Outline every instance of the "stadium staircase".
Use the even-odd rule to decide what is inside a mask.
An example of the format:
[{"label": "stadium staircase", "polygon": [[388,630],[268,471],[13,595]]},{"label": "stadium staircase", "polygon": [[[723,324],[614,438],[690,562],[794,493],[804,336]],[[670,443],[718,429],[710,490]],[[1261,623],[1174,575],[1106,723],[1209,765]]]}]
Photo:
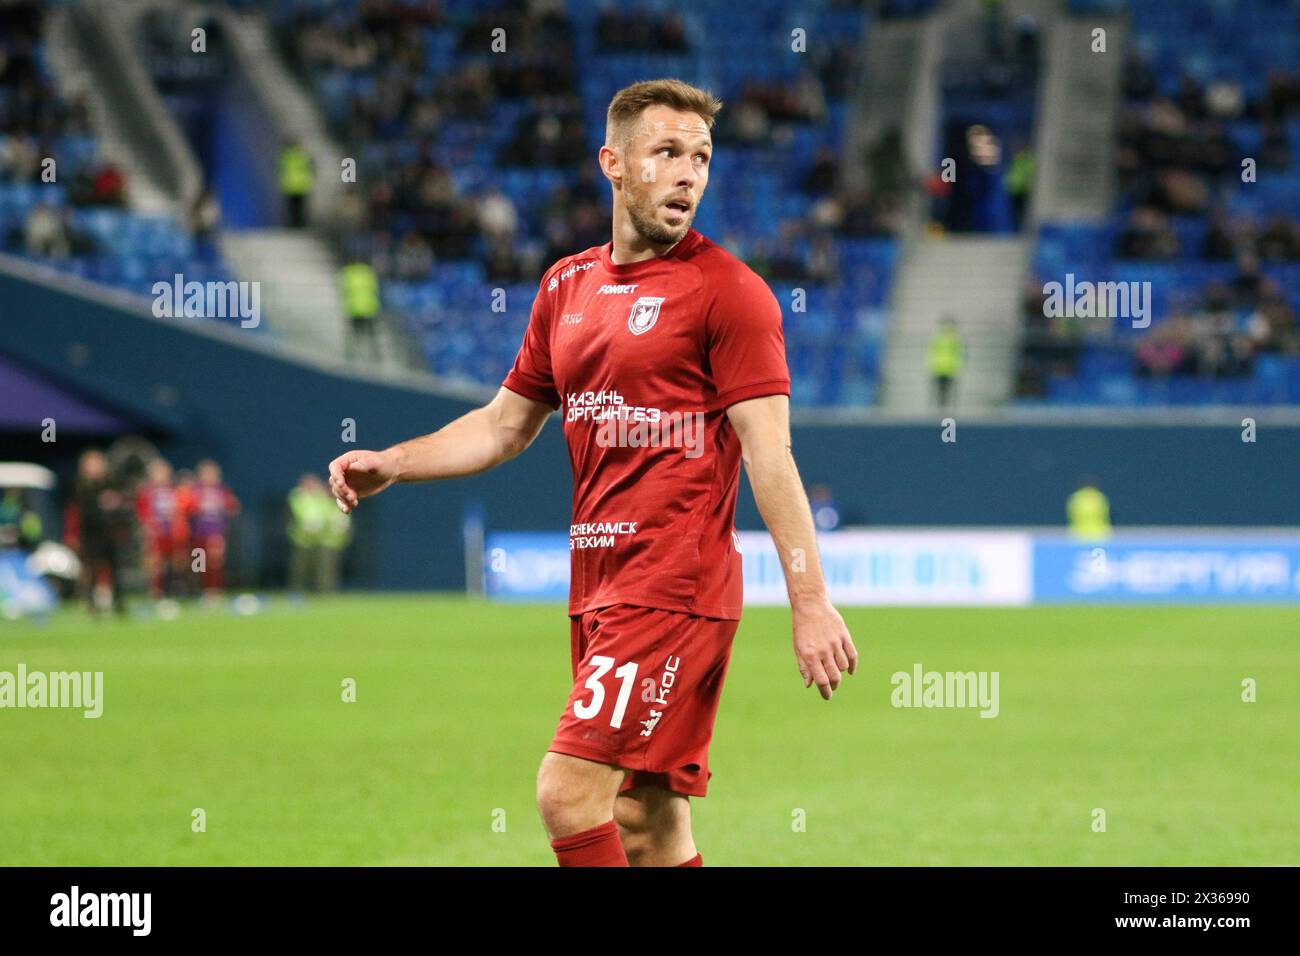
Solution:
[{"label": "stadium staircase", "polygon": [[[271,229],[227,231],[222,240],[222,251],[241,278],[260,279],[264,309],[277,337],[293,346],[312,350],[320,359],[337,360],[346,357],[347,320],[338,290],[340,262],[330,245],[314,230]],[[340,171],[343,152],[329,135],[317,105],[280,58],[264,18],[224,11],[221,20],[242,70],[283,142],[298,141],[311,154],[316,172],[309,209],[309,223],[328,226],[328,216],[337,206],[342,186]],[[376,332],[379,337],[379,370],[367,359],[371,370],[400,371],[419,362],[389,324],[381,323]],[[279,155],[277,143],[269,151]]]},{"label": "stadium staircase", "polygon": [[242,72],[256,92],[263,108],[282,137],[300,142],[312,157],[316,171],[309,211],[311,222],[324,222],[337,203],[343,186],[338,172],[343,155],[326,130],[324,120],[315,102],[282,60],[272,40],[269,26],[263,17],[224,10],[219,15]]},{"label": "stadium staircase", "polygon": [[[1030,241],[1019,236],[934,236],[925,227],[927,203],[921,194],[914,196],[905,227],[906,240],[891,294],[880,403],[885,413],[912,414],[937,408],[928,366],[928,346],[943,317],[952,316],[967,347],[965,368],[953,391],[951,410],[970,411],[1001,405],[1010,398],[1019,338],[1020,292],[1027,265]],[[869,83],[873,97],[869,110],[887,116],[886,104],[903,118],[902,132],[905,154],[918,176],[932,165],[942,110],[942,93],[938,79],[947,43],[962,35],[957,25],[979,14],[979,4],[959,1],[921,22],[896,24],[895,47],[907,49],[907,56],[891,69],[907,74],[885,82],[888,73],[879,68]],[[1041,5],[1024,0],[1012,12],[1048,13]],[[861,127],[872,124],[869,114],[859,114]],[[889,96],[887,103],[873,101],[879,93]]]},{"label": "stadium staircase", "polygon": [[337,284],[338,267],[328,246],[309,230],[281,229],[258,229],[254,230],[225,230],[220,243],[222,255],[234,273],[242,279],[260,281],[261,311],[276,337],[289,346],[309,350],[319,358],[336,361],[345,356],[345,321]]},{"label": "stadium staircase", "polygon": [[87,2],[56,9],[51,15],[48,32],[50,64],[64,93],[87,92],[91,120],[104,157],[132,171],[128,196],[133,210],[148,215],[175,215],[187,208],[201,189],[201,171],[179,128],[175,125],[133,48],[129,29],[111,5],[103,2]]},{"label": "stadium staircase", "polygon": [[[1056,19],[1046,34],[1046,69],[1038,113],[1040,120],[1035,146],[1037,164],[1031,216],[1038,221],[1084,220],[1096,222],[1109,216],[1115,193],[1113,146],[1121,94],[1123,54],[1127,41],[1126,20],[1118,16]],[[1106,30],[1107,54],[1091,53],[1092,31],[1099,27]]]},{"label": "stadium staircase", "polygon": [[908,413],[937,407],[927,366],[928,344],[943,317],[952,316],[967,347],[965,368],[955,387],[952,410],[977,410],[1005,403],[1010,397],[1019,334],[1021,289],[1029,250],[1029,240],[1018,236],[964,236],[952,238],[929,237],[913,242],[900,264],[891,305],[892,321],[887,340],[882,405],[887,412]]},{"label": "stadium staircase", "polygon": [[[916,66],[924,56],[928,25],[935,18],[886,21],[873,24],[866,38],[865,70],[861,82],[855,84],[851,107],[852,119],[846,134],[846,146],[839,174],[841,187],[854,190],[871,187],[868,164],[856,159],[865,156],[894,130],[924,126],[923,122],[909,123],[913,108],[924,95],[917,87],[926,83],[927,75]],[[924,157],[908,156],[910,167],[916,169],[924,164]]]}]

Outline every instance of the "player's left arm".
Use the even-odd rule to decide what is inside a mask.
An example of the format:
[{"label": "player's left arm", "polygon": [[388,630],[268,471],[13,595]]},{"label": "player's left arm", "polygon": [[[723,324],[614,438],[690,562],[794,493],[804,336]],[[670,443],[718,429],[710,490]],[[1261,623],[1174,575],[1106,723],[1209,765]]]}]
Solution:
[{"label": "player's left arm", "polygon": [[784,572],[792,610],[794,650],[806,688],[815,682],[823,698],[829,700],[845,672],[855,673],[858,655],[843,619],[830,602],[821,570],[811,509],[792,454],[789,421],[789,398],[784,395],[771,395],[738,402],[727,409],[727,415],[742,444],[742,456],[759,511],[774,541]]}]

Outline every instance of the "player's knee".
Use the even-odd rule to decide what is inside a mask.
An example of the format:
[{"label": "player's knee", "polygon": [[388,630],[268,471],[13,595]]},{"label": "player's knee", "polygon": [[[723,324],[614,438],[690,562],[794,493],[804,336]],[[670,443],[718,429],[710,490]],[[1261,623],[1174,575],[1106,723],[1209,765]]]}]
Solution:
[{"label": "player's knee", "polygon": [[543,822],[552,837],[569,835],[600,824],[609,820],[613,795],[608,791],[610,768],[578,760],[549,752],[542,762],[537,779],[536,800]]}]

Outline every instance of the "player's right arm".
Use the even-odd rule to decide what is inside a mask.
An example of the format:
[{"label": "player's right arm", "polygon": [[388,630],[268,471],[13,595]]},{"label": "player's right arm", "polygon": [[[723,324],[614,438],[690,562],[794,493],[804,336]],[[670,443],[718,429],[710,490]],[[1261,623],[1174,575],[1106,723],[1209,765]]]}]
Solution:
[{"label": "player's right arm", "polygon": [[533,303],[529,323],[514,365],[494,399],[429,435],[410,440],[380,452],[352,451],[336,458],[329,466],[331,491],[345,514],[357,507],[360,499],[379,493],[393,484],[454,478],[478,474],[520,454],[536,438],[547,418],[561,404],[552,373],[549,348],[551,300],[549,280],[556,266],[545,274]]},{"label": "player's right arm", "polygon": [[532,443],[553,410],[551,405],[528,398],[502,386],[491,402],[464,415],[435,432],[399,444],[382,451],[350,451],[333,460],[329,465],[330,487],[341,509],[347,514],[358,506],[360,499],[377,494],[393,484],[456,478],[482,473],[518,455]]}]

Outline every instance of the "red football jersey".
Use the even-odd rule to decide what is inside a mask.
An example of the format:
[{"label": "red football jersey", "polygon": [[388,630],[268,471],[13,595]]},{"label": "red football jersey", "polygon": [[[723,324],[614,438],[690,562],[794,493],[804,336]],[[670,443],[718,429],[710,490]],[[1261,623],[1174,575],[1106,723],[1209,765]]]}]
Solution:
[{"label": "red football jersey", "polygon": [[742,262],[693,229],[664,256],[622,265],[612,263],[610,242],[559,261],[544,274],[519,354],[503,385],[518,394],[560,408],[574,477],[569,614],[574,615],[613,604],[627,604],[739,620],[742,601],[741,560],[733,527],[742,446],[725,413],[730,404],[757,397],[790,393],[780,307],[767,285]]}]

